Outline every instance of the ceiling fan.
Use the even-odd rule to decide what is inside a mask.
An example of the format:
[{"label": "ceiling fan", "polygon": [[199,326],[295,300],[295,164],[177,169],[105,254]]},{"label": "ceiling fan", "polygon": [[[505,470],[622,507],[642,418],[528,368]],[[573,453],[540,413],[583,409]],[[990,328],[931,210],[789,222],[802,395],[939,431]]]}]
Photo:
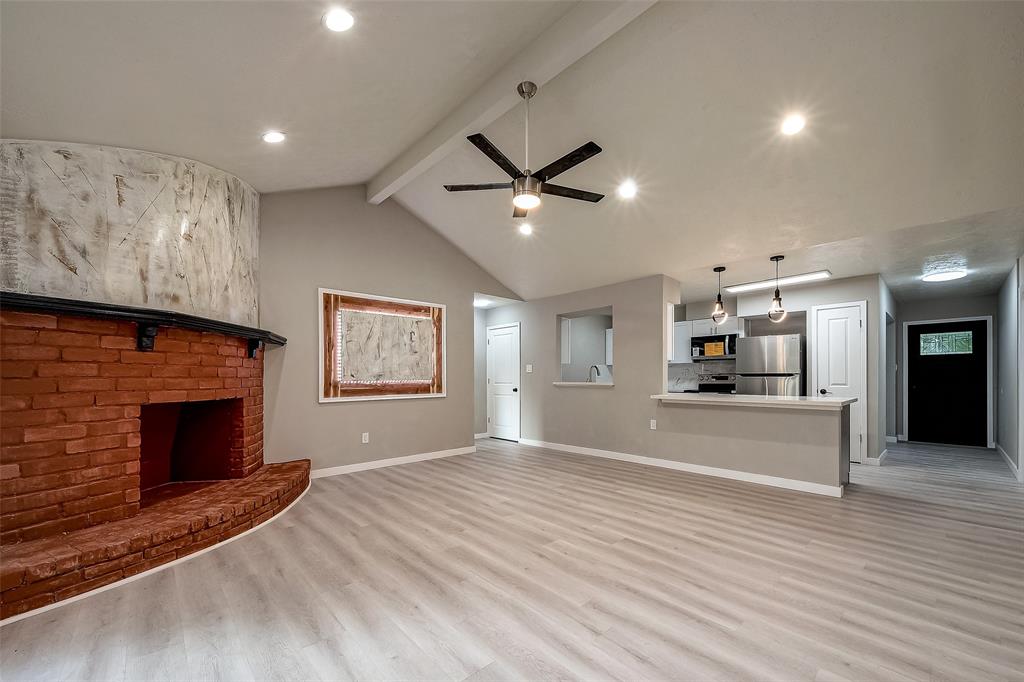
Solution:
[{"label": "ceiling fan", "polygon": [[541,193],[597,203],[604,195],[577,189],[551,184],[549,180],[603,151],[596,143],[590,141],[537,171],[529,171],[529,101],[536,93],[538,88],[533,82],[525,81],[517,85],[517,92],[525,100],[526,114],[525,139],[525,158],[526,170],[521,171],[481,133],[468,136],[468,140],[487,156],[512,178],[512,182],[498,183],[443,185],[448,192],[503,189],[513,189],[514,218],[526,217],[528,210],[539,206]]}]

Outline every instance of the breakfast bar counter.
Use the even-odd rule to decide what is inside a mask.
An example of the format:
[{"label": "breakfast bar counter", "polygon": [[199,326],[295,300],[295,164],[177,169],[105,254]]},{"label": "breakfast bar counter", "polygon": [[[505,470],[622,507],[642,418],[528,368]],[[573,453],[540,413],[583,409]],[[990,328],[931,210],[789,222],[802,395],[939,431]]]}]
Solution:
[{"label": "breakfast bar counter", "polygon": [[849,481],[850,459],[850,406],[857,400],[852,398],[776,396],[704,393],[664,393],[649,396],[655,402],[648,452],[660,461],[672,461],[671,467],[695,472],[838,497]]},{"label": "breakfast bar counter", "polygon": [[834,398],[810,396],[773,396],[706,393],[668,393],[651,395],[651,398],[666,403],[683,403],[699,405],[712,405],[735,406],[782,409],[842,411],[842,407],[855,403],[857,398]]}]

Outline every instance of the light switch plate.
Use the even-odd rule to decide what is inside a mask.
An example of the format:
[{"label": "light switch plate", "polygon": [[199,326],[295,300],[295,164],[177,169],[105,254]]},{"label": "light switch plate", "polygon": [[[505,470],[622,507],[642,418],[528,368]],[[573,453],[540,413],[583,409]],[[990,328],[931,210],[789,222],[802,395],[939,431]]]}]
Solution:
[{"label": "light switch plate", "polygon": [[362,434],[361,441],[364,445],[369,443],[369,436],[370,436],[369,432],[363,432]]},{"label": "light switch plate", "polygon": [[533,373],[533,365],[531,364],[526,364],[526,370],[525,368],[526,373]]}]

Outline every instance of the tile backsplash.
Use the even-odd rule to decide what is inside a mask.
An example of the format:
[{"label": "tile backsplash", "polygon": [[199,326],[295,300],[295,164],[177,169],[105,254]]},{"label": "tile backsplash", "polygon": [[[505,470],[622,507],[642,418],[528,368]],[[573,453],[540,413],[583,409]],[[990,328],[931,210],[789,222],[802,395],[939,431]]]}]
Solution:
[{"label": "tile backsplash", "polygon": [[696,364],[670,364],[668,367],[668,391],[696,390],[698,386],[697,381],[700,366],[697,362]]}]

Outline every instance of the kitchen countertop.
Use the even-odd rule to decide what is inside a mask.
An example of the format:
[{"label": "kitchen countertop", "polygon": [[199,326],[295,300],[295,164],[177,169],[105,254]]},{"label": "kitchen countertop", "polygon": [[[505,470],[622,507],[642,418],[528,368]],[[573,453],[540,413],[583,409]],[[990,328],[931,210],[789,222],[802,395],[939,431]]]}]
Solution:
[{"label": "kitchen countertop", "polygon": [[783,409],[830,411],[839,411],[843,407],[856,402],[857,398],[835,398],[811,396],[772,396],[706,393],[671,393],[650,395],[651,399],[667,403],[710,405]]}]

